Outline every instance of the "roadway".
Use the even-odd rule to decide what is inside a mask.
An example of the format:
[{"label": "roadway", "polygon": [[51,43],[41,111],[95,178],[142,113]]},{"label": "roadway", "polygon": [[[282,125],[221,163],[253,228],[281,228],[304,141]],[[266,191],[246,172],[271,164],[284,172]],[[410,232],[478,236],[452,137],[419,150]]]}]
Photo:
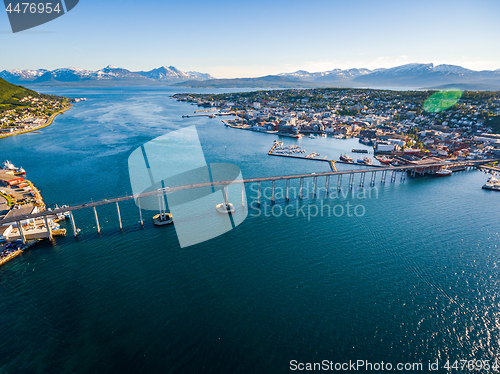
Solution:
[{"label": "roadway", "polygon": [[[317,173],[310,173],[284,176],[266,177],[247,179],[226,181],[208,182],[203,183],[186,185],[147,192],[136,195],[131,195],[70,206],[65,208],[61,208],[50,211],[39,212],[39,213],[20,216],[16,216],[16,220],[22,221],[22,220],[53,215],[60,213],[105,205],[144,197],[153,196],[196,188],[210,187],[214,186],[226,186],[232,184],[241,184],[283,180],[316,177],[321,177],[350,174],[375,173],[386,171],[402,172],[414,169],[438,167],[446,166],[450,167],[465,166],[477,166],[500,160],[496,159],[490,159],[488,160],[473,160],[469,161],[445,162],[423,165],[407,165],[403,166],[352,170]],[[0,220],[0,225],[12,222],[12,220],[4,219]]]}]

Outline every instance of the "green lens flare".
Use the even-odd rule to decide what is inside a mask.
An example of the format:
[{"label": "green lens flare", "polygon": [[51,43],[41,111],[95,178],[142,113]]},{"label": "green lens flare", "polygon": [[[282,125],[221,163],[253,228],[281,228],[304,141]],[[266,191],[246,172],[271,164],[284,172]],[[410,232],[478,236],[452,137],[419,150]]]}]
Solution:
[{"label": "green lens flare", "polygon": [[446,110],[451,107],[458,102],[462,95],[462,91],[458,90],[444,90],[435,93],[428,98],[425,102],[423,107],[425,111],[435,113]]}]

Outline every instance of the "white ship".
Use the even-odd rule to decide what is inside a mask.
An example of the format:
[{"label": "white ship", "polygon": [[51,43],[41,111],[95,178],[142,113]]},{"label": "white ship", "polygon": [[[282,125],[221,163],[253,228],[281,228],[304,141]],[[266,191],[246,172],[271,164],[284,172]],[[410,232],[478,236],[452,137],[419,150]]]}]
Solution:
[{"label": "white ship", "polygon": [[436,172],[436,175],[441,176],[450,176],[452,174],[452,170],[450,170],[445,167],[442,168]]},{"label": "white ship", "polygon": [[6,160],[3,164],[3,169],[6,170],[17,170],[17,168],[8,160]]},{"label": "white ship", "polygon": [[498,180],[493,174],[488,180],[485,185],[482,186],[483,189],[493,190],[500,191],[500,180]]}]

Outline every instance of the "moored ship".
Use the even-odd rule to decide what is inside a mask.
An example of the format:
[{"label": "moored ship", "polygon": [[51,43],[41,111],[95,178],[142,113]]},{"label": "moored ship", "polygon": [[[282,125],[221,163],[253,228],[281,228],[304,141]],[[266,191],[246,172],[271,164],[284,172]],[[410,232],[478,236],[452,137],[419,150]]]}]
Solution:
[{"label": "moored ship", "polygon": [[452,174],[452,170],[447,169],[449,168],[444,167],[435,172],[437,176],[450,176]]},{"label": "moored ship", "polygon": [[500,191],[500,180],[499,180],[494,176],[496,175],[492,175],[488,180],[485,185],[482,186],[483,189],[493,190],[498,191]]},{"label": "moored ship", "polygon": [[353,161],[354,160],[345,154],[344,154],[339,157],[340,161],[352,163]]}]

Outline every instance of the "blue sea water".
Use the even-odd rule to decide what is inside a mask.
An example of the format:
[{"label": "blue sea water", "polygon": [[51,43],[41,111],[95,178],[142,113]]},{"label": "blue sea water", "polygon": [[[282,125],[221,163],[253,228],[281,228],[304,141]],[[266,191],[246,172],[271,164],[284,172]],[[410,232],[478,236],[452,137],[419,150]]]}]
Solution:
[{"label": "blue sea water", "polygon": [[[180,248],[173,226],[154,227],[150,218],[155,212],[144,212],[145,225],[141,228],[138,209],[132,202],[122,203],[123,230],[119,230],[115,206],[98,207],[102,232],[98,235],[92,210],[75,211],[76,224],[82,231],[78,239],[70,236],[39,244],[0,268],[0,373],[289,373],[290,361],[305,362],[364,360],[374,363],[423,363],[423,372],[429,372],[427,363],[439,360],[442,369],[447,360],[497,360],[500,336],[499,225],[500,193],[480,189],[486,178],[480,171],[457,172],[448,178],[427,177],[399,179],[369,187],[369,174],[363,189],[356,177],[354,190],[346,195],[308,195],[303,201],[293,197],[287,205],[281,198],[273,205],[264,198],[260,209],[253,203],[244,223],[223,235],[192,247]],[[329,171],[328,163],[267,156],[275,136],[227,128],[216,118],[181,118],[198,108],[168,97],[177,90],[163,87],[119,87],[111,88],[42,88],[42,92],[86,98],[41,131],[0,140],[1,156],[26,169],[28,178],[40,188],[46,204],[71,204],[105,199],[132,193],[127,160],[132,151],[149,140],[185,126],[196,125],[207,162],[230,162],[239,166],[244,178]],[[299,144],[308,151],[337,159],[340,154],[363,146],[355,140],[284,138],[285,144]],[[256,199],[255,189],[247,185],[249,204]],[[262,183],[263,191],[269,194],[270,183]]]}]

